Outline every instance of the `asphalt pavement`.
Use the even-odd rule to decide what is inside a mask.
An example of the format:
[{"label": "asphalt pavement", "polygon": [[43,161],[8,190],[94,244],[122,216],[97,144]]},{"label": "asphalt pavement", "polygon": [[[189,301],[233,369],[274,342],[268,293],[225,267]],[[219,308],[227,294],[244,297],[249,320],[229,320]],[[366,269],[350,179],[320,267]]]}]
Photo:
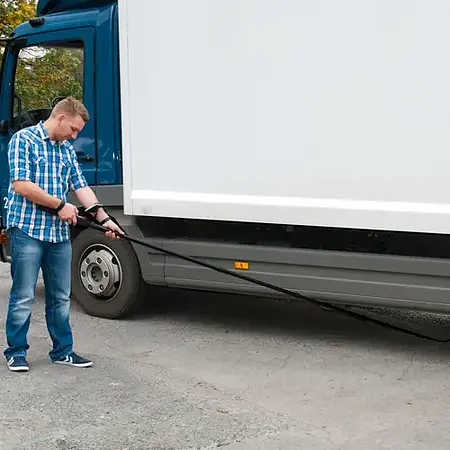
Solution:
[{"label": "asphalt pavement", "polygon": [[[399,449],[403,450],[448,449],[450,445],[450,375],[450,345],[430,342],[307,306],[257,298],[164,290],[149,290],[149,303],[127,320],[112,321],[86,316],[76,304],[72,305],[72,324],[78,353],[93,358],[94,366],[86,369],[52,365],[48,358],[50,343],[45,325],[43,287],[39,282],[30,332],[30,373],[10,373],[3,361],[0,365],[0,450],[89,450],[210,450],[214,449],[239,450],[341,449],[346,450]],[[400,313],[382,310],[382,316],[442,338],[450,337],[449,319],[445,316]],[[4,326],[10,282],[8,265],[0,265],[0,331],[4,345]],[[160,298],[156,306],[151,306],[151,296]]]}]

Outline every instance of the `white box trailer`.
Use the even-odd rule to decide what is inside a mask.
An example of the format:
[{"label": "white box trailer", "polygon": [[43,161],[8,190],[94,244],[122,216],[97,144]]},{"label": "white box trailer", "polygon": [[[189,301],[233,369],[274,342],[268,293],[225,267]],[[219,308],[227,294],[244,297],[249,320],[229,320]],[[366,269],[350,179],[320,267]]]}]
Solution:
[{"label": "white box trailer", "polygon": [[[386,306],[450,312],[450,195],[448,169],[450,162],[450,3],[445,0],[340,0],[231,0],[223,1],[191,0],[121,0],[118,5],[121,90],[124,216],[134,224],[136,233],[164,248],[230,269],[245,270],[248,275],[324,301],[349,304]],[[179,260],[135,247],[144,281],[154,284],[220,291],[274,295],[272,291]]]},{"label": "white box trailer", "polygon": [[290,225],[432,233],[450,233],[450,195],[448,169],[450,165],[450,54],[449,2],[445,0],[393,0],[344,0],[340,1],[282,0],[209,1],[205,0],[119,1],[125,213],[129,215]]}]

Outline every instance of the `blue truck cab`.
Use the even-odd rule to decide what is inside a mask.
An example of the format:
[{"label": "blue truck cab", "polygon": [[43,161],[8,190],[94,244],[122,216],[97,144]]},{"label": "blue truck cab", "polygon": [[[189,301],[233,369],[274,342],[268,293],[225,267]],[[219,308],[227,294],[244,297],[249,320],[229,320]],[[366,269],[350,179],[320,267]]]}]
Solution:
[{"label": "blue truck cab", "polygon": [[[8,142],[14,133],[48,118],[52,108],[61,98],[71,95],[84,102],[89,112],[91,119],[73,143],[85,177],[104,205],[119,215],[123,204],[121,184],[122,178],[119,89],[118,16],[117,0],[42,0],[38,2],[36,17],[18,26],[7,40],[2,64],[0,106],[0,194],[2,199],[1,228],[5,232],[7,195],[9,184],[9,175],[7,155]],[[80,238],[74,246],[74,280],[72,292],[88,312],[106,317],[118,317],[137,299],[136,286],[140,288],[142,279],[138,260],[132,247],[124,242],[114,249],[109,242],[102,242],[101,234],[81,233],[74,229],[73,238]],[[2,233],[3,243],[0,255],[3,262],[10,261],[6,233]],[[121,290],[129,300],[111,309],[114,301],[119,299]],[[104,262],[94,269],[87,264],[95,256]],[[130,270],[132,286],[127,287],[125,271]],[[30,60],[34,65],[35,70],[29,70]],[[90,305],[97,304],[94,310],[90,310]],[[90,245],[92,250],[84,251]]]},{"label": "blue truck cab", "polygon": [[[37,11],[39,16],[19,26],[14,32],[4,57],[2,75],[2,93],[0,107],[1,125],[0,150],[0,186],[2,198],[5,198],[9,182],[8,177],[6,148],[11,135],[23,127],[35,124],[47,118],[55,101],[62,97],[75,94],[60,82],[61,92],[54,92],[56,98],[50,99],[43,95],[42,99],[33,99],[33,104],[28,106],[22,95],[28,85],[42,83],[48,92],[52,90],[45,83],[52,84],[58,75],[43,80],[27,79],[23,75],[19,80],[15,75],[20,69],[24,69],[29,55],[40,51],[56,49],[62,57],[71,57],[76,52],[79,66],[77,69],[81,76],[79,96],[88,109],[92,118],[74,143],[84,173],[91,186],[111,186],[120,185],[122,181],[120,138],[120,116],[119,99],[117,1],[62,1],[54,2],[48,0],[38,2]],[[70,77],[70,73],[63,73],[66,78]],[[2,220],[6,219],[3,208]],[[73,80],[67,79],[69,85]]]}]

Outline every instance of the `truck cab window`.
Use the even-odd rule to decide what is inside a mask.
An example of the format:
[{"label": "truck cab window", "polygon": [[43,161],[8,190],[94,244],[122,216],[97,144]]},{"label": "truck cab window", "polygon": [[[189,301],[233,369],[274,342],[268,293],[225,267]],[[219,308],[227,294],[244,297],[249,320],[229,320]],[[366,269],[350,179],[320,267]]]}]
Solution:
[{"label": "truck cab window", "polygon": [[84,53],[82,43],[78,42],[74,44],[48,45],[31,46],[21,49],[18,56],[15,76],[14,89],[13,116],[13,132],[28,126],[35,125],[40,121],[48,118],[53,107],[58,101],[68,96],[72,96],[83,101],[83,87]]}]

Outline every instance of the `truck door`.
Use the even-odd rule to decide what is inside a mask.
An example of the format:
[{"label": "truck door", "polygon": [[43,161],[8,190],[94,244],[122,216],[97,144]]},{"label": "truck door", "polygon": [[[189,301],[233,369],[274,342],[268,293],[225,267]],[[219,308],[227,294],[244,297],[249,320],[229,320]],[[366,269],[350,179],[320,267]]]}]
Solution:
[{"label": "truck door", "polygon": [[84,102],[92,118],[86,125],[73,144],[86,179],[90,185],[96,185],[96,153],[94,95],[94,28],[87,27],[77,29],[51,32],[33,35],[17,41],[10,46],[5,59],[3,75],[2,92],[0,100],[0,189],[3,202],[3,220],[5,215],[4,209],[9,181],[7,158],[7,144],[13,133],[47,119],[54,105],[62,98],[72,96]]},{"label": "truck door", "polygon": [[6,217],[6,203],[5,205],[9,174],[7,156],[6,152],[8,143],[11,137],[8,120],[11,107],[11,96],[7,95],[9,88],[8,80],[10,79],[13,68],[13,49],[11,46],[7,46],[4,51],[0,72],[1,76],[0,83],[0,187],[1,209],[1,218],[3,223],[5,223]]}]

